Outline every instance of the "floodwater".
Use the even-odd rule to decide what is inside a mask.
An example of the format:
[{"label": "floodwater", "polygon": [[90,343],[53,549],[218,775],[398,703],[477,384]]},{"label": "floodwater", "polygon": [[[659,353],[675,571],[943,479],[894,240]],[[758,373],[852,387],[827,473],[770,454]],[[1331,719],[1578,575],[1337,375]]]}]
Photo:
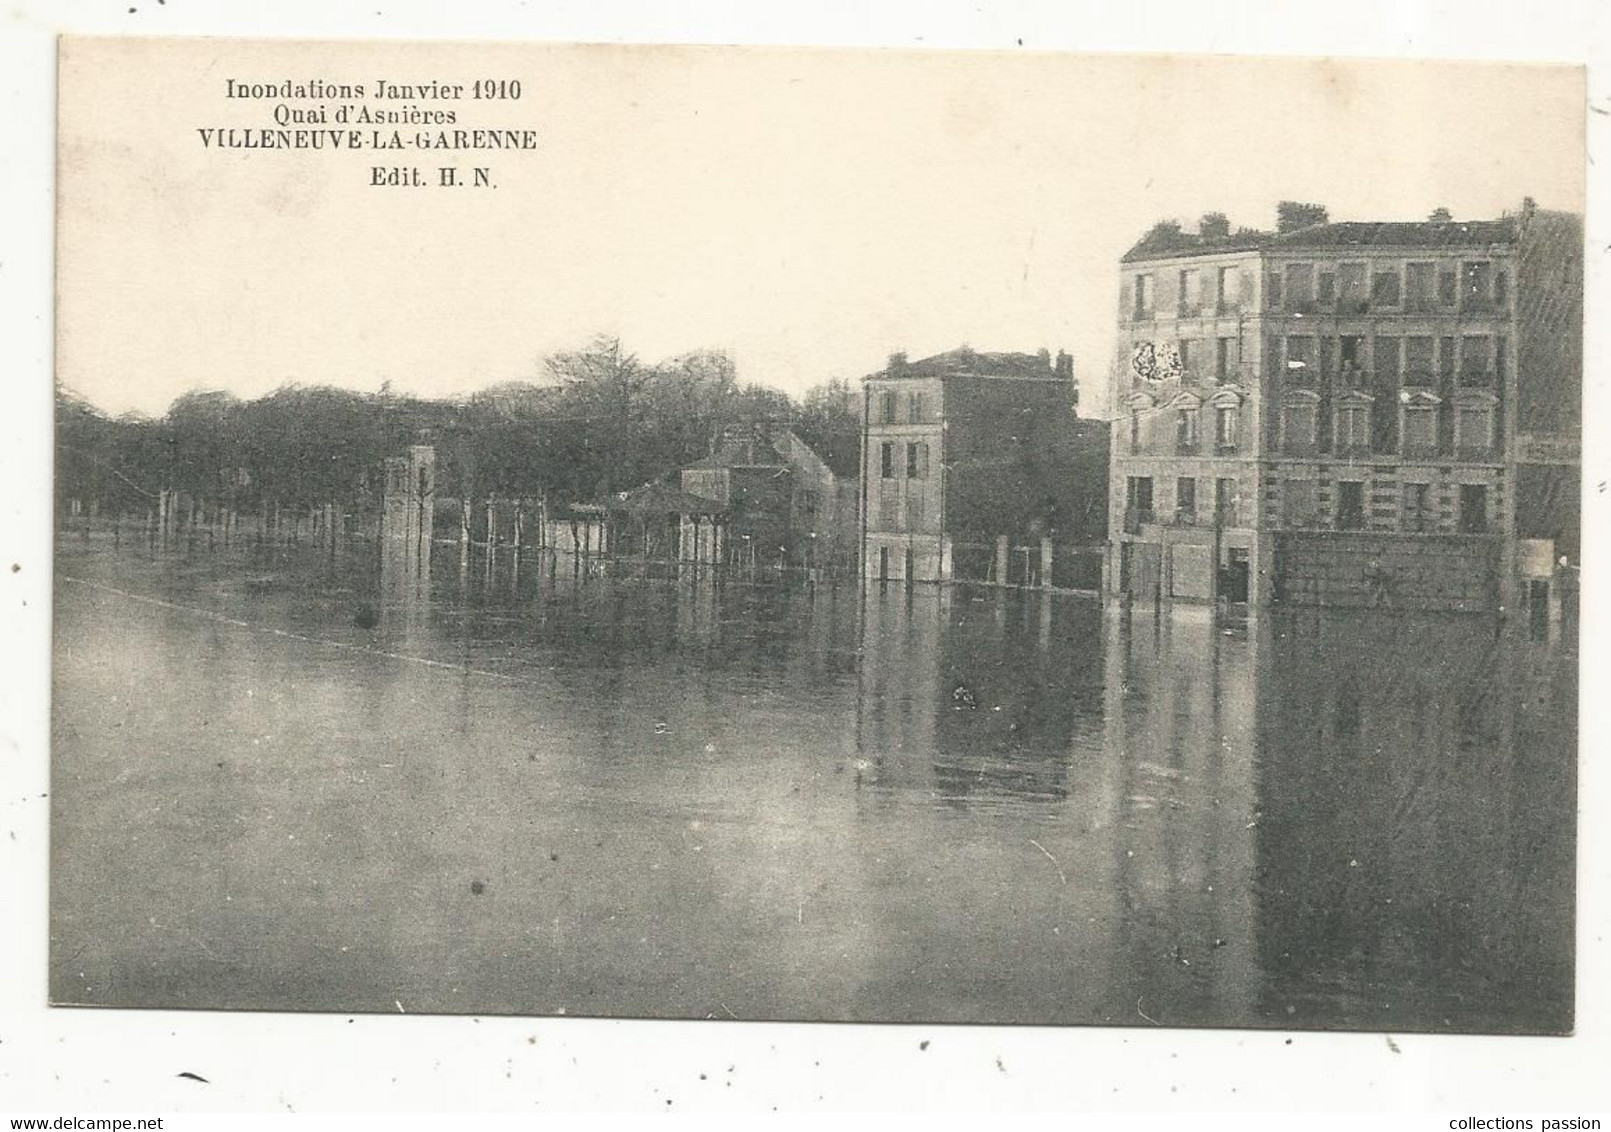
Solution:
[{"label": "floodwater", "polygon": [[1223,626],[1198,607],[1124,616],[1089,599],[981,590],[811,588],[573,575],[568,559],[460,563],[457,547],[439,547],[427,580],[314,549],[152,550],[70,539],[57,555],[51,986],[55,1001],[125,1006],[1515,1032],[1561,1032],[1572,1028],[1576,677],[1573,657],[1545,643],[1499,641],[1492,619],[1274,613]]}]

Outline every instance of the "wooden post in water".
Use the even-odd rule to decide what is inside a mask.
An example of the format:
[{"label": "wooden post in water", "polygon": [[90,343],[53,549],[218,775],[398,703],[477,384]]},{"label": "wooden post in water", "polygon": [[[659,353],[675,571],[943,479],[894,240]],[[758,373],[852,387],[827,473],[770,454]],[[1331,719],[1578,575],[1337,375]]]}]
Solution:
[{"label": "wooden post in water", "polygon": [[996,540],[994,566],[994,581],[999,585],[1006,585],[1009,578],[1009,541],[1007,535],[999,535]]}]

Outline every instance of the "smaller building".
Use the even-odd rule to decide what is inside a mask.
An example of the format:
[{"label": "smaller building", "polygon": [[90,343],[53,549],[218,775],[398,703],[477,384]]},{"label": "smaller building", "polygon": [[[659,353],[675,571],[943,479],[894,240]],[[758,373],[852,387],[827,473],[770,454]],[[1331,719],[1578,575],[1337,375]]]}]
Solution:
[{"label": "smaller building", "polygon": [[916,361],[893,353],[885,369],[865,377],[862,467],[863,575],[866,579],[941,582],[969,579],[1007,584],[1069,584],[1074,588],[1097,588],[1101,559],[1091,558],[1093,577],[1059,576],[1053,547],[1096,547],[1104,541],[1107,518],[1108,425],[1077,418],[1078,392],[1069,355],[976,352],[966,346]]},{"label": "smaller building", "polygon": [[685,528],[684,538],[686,547],[698,547],[697,560],[748,566],[796,566],[836,572],[853,572],[856,560],[858,520],[856,481],[840,477],[803,441],[788,429],[762,426],[729,433],[715,452],[680,473],[683,491],[716,502],[725,510],[724,545],[704,544],[698,531]]}]

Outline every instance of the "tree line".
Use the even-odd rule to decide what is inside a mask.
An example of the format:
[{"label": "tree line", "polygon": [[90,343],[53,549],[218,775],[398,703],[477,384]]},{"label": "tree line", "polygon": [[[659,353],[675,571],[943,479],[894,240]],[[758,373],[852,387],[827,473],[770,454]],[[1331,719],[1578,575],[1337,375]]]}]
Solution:
[{"label": "tree line", "polygon": [[660,479],[714,452],[731,432],[768,427],[791,428],[841,476],[858,475],[861,397],[847,379],[824,382],[796,400],[780,390],[740,381],[731,358],[717,351],[700,351],[654,363],[643,362],[612,337],[600,337],[581,349],[555,354],[544,360],[547,382],[507,382],[459,399],[427,399],[394,392],[387,383],[376,393],[291,384],[249,401],[221,391],[194,391],[177,398],[160,419],[132,413],[113,418],[65,388],[57,390],[56,485],[58,500],[112,512],[143,513],[162,492],[177,492],[243,513],[275,507],[365,506],[376,497],[383,460],[421,442],[437,449],[437,493],[459,498],[546,497],[554,506],[590,501]]}]

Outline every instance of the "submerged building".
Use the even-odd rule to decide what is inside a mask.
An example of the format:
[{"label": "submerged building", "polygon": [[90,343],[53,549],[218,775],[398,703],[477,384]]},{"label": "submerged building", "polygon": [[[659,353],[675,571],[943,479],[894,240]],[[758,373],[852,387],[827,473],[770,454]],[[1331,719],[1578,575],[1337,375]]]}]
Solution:
[{"label": "submerged building", "polygon": [[1162,224],[1123,256],[1110,509],[1109,591],[1144,598],[1489,611],[1523,606],[1540,623],[1555,623],[1576,562],[1582,346],[1582,223],[1576,215],[1540,211],[1530,203],[1496,221],[1330,222],[1316,206],[1285,206],[1278,232],[1232,231],[1216,214],[1195,234]]},{"label": "submerged building", "polygon": [[706,562],[754,565],[787,564],[853,576],[856,562],[859,494],[854,476],[840,476],[792,430],[764,426],[728,433],[714,453],[680,472],[682,490],[721,504],[726,521],[703,528],[685,523],[683,558]]},{"label": "submerged building", "polygon": [[[1042,554],[1042,544],[1085,546],[1101,542],[1106,526],[1107,425],[1077,418],[1078,389],[1068,354],[983,353],[964,347],[916,361],[893,353],[885,369],[864,378],[862,466],[862,568],[865,579],[934,582],[970,577],[1000,583],[1035,580],[1051,585],[1050,550]],[[1025,551],[1021,564],[1012,551]]]}]

